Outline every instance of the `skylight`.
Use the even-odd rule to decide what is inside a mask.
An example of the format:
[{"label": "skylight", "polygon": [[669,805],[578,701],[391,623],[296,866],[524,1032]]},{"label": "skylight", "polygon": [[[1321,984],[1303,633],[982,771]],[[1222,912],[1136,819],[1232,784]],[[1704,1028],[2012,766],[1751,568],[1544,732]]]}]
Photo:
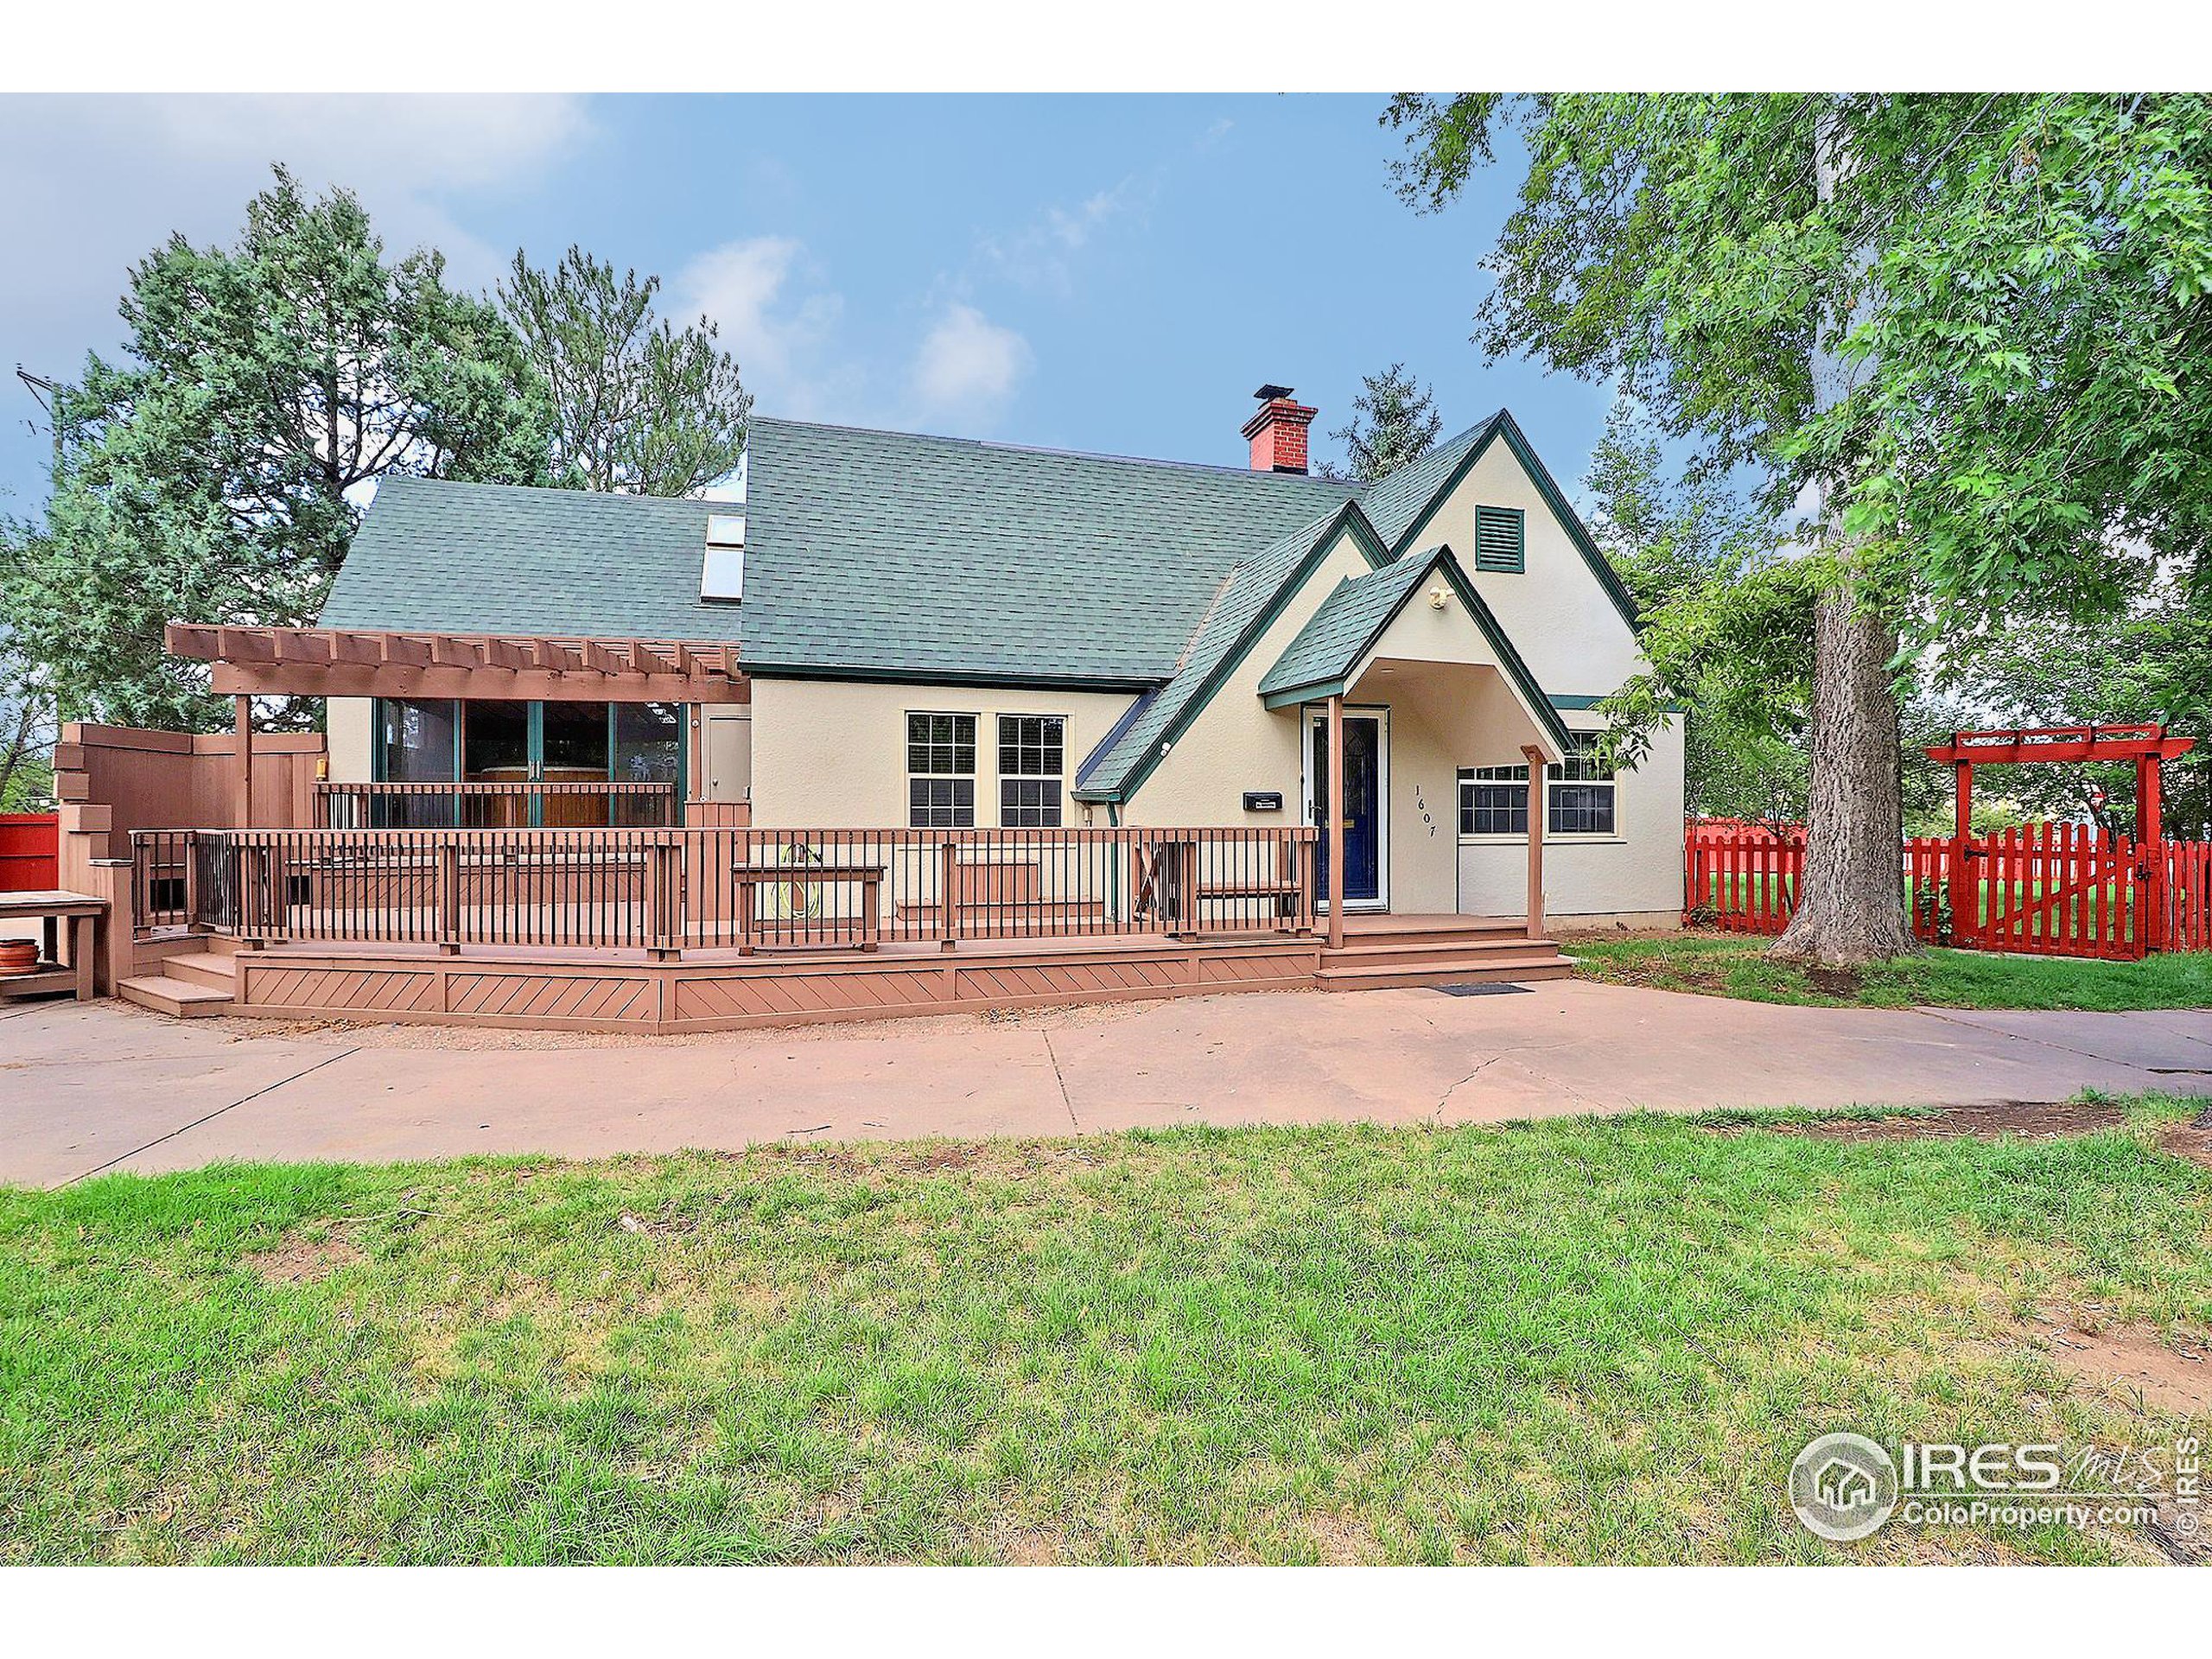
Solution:
[{"label": "skylight", "polygon": [[734,602],[742,599],[745,517],[741,514],[711,514],[708,521],[700,594],[703,601]]}]

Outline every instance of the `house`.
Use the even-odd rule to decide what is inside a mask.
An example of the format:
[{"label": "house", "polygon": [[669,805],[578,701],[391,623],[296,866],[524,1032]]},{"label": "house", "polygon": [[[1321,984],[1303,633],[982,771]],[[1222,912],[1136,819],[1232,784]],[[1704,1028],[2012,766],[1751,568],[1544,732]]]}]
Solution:
[{"label": "house", "polygon": [[1309,475],[1305,440],[1314,410],[1271,387],[1247,428],[1252,465],[1237,470],[764,419],[753,423],[744,506],[391,479],[369,513],[322,619],[329,627],[725,641],[737,645],[751,702],[611,714],[497,699],[413,709],[353,698],[330,703],[331,777],[345,781],[668,777],[693,801],[749,805],[753,825],[952,827],[1316,823],[1331,698],[1344,699],[1346,909],[1510,915],[1524,905],[1529,747],[1545,760],[1545,910],[1554,917],[1669,925],[1680,915],[1683,817],[1681,734],[1664,733],[1637,770],[1615,779],[1591,754],[1597,703],[1638,668],[1632,603],[1510,414],[1503,411],[1369,486]]},{"label": "house", "polygon": [[[1249,467],[1159,461],[763,418],[752,423],[743,504],[649,499],[391,477],[382,485],[315,631],[173,626],[171,649],[214,664],[214,688],[239,700],[279,692],[327,697],[327,777],[314,785],[318,823],[346,839],[231,836],[194,890],[231,908],[191,925],[289,955],[240,969],[239,1002],[334,1012],[335,991],[427,1017],[536,1015],[561,1000],[512,960],[518,1000],[475,1006],[482,969],[395,964],[395,954],[585,948],[611,990],[577,1014],[634,1002],[650,1028],[1316,981],[1336,988],[1560,972],[1545,918],[1673,925],[1682,905],[1681,734],[1664,729],[1634,771],[1612,773],[1597,753],[1598,703],[1640,667],[1633,604],[1510,415],[1502,411],[1384,478],[1362,485],[1308,472],[1309,407],[1270,385],[1243,425]],[[238,826],[283,823],[254,806],[253,743],[237,742]],[[373,974],[413,976],[405,988],[365,989]]]}]

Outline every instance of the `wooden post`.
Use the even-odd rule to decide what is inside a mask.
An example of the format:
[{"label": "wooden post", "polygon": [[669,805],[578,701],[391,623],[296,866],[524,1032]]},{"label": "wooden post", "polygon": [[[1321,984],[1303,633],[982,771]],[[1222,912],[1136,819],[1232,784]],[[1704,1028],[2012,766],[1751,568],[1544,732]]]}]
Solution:
[{"label": "wooden post", "polygon": [[253,827],[252,795],[251,697],[242,693],[235,697],[235,739],[237,748],[238,798],[236,826],[242,829]]},{"label": "wooden post", "polygon": [[676,860],[680,849],[671,837],[656,837],[645,847],[644,930],[650,956],[658,960],[676,960],[681,956],[677,937]]},{"label": "wooden post", "polygon": [[1525,925],[1527,937],[1533,940],[1543,938],[1544,918],[1543,854],[1545,830],[1545,761],[1539,748],[1524,745],[1522,752],[1529,766],[1527,886]]},{"label": "wooden post", "polygon": [[443,842],[437,848],[438,950],[442,955],[459,955],[461,942],[461,887],[460,868],[460,849],[457,842]]},{"label": "wooden post", "polygon": [[1328,775],[1327,779],[1329,893],[1329,948],[1342,949],[1344,938],[1344,701],[1340,693],[1328,701]]},{"label": "wooden post", "polygon": [[938,876],[940,887],[940,915],[939,930],[942,949],[948,951],[956,948],[957,938],[957,916],[955,898],[955,883],[957,858],[957,842],[949,838],[941,844]]},{"label": "wooden post", "polygon": [[1954,943],[1961,943],[1976,933],[1980,922],[1980,902],[1978,878],[1970,853],[1973,763],[1961,760],[1955,763],[1955,830],[1949,862],[1948,896]]},{"label": "wooden post", "polygon": [[199,853],[196,830],[187,830],[183,836],[183,856],[184,918],[188,931],[199,931],[201,925],[199,891]]},{"label": "wooden post", "polygon": [[2143,878],[2135,884],[2134,899],[2139,907],[2133,922],[2134,938],[2145,952],[2164,949],[2167,858],[2162,842],[2161,802],[2161,758],[2155,751],[2138,758],[2138,868]]}]

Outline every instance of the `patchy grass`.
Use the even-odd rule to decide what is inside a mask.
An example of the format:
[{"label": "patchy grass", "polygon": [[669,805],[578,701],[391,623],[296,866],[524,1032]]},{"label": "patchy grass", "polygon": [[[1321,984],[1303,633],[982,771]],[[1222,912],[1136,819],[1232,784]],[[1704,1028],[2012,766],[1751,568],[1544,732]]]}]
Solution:
[{"label": "patchy grass", "polygon": [[1580,976],[1611,982],[1767,1001],[1819,1006],[1936,1006],[1986,1009],[2116,1010],[2212,1007],[2212,952],[2160,953],[2131,963],[1931,949],[1862,970],[1802,969],[1768,957],[1769,939],[1752,937],[1689,931],[1653,937],[1571,938],[1564,947],[1580,961]]},{"label": "patchy grass", "polygon": [[2146,1440],[2175,1424],[2053,1364],[2048,1333],[2105,1323],[2177,1340],[2212,1329],[2212,1172],[2158,1149],[2194,1103],[2145,1099],[2120,1125],[2071,1139],[1848,1141],[1655,1116],[1429,1132],[1353,1127],[1175,1131],[1063,1141],[784,1149],[590,1164],[474,1161],[405,1167],[255,1166],[101,1179],[54,1193],[0,1191],[0,1561],[1541,1560],[2126,1560],[2156,1555],[2135,1533],[1890,1529],[1844,1552],[1800,1529],[1780,1495],[1788,1463],[1813,1433],[1849,1426],[1884,1438]]}]

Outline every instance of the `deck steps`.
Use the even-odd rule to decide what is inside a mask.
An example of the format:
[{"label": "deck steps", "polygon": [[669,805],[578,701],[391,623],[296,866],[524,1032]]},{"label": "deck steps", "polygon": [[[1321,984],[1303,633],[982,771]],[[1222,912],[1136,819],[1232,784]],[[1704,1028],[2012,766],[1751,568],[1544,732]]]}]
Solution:
[{"label": "deck steps", "polygon": [[168,978],[234,995],[236,987],[236,968],[233,956],[209,951],[170,956],[162,963],[161,973]]},{"label": "deck steps", "polygon": [[221,1014],[233,1005],[232,992],[188,979],[178,979],[164,974],[136,976],[118,982],[117,991],[124,1001],[176,1018],[204,1017]]},{"label": "deck steps", "polygon": [[1338,991],[1415,988],[1481,982],[1532,982],[1568,976],[1573,966],[1548,938],[1530,939],[1522,926],[1473,920],[1459,922],[1440,918],[1396,918],[1382,917],[1349,925],[1344,947],[1322,950],[1317,980],[1322,990]]}]

